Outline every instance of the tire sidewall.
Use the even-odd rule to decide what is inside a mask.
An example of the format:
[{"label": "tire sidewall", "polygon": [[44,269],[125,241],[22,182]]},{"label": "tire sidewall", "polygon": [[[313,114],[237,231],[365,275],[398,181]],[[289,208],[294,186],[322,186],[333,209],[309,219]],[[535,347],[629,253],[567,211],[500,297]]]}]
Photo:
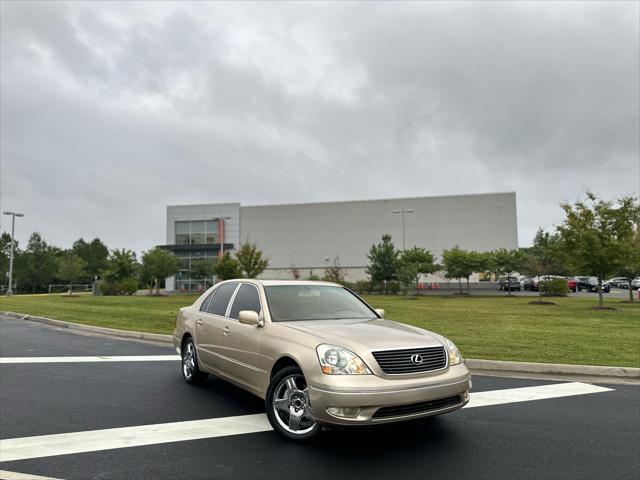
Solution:
[{"label": "tire sidewall", "polygon": [[293,434],[282,428],[277,419],[276,418],[276,414],[273,410],[273,396],[274,398],[276,388],[283,378],[293,374],[297,374],[304,375],[301,369],[295,366],[287,366],[277,372],[271,380],[266,394],[265,403],[265,408],[268,419],[272,427],[279,433],[288,439],[296,441],[303,441],[308,440],[316,436],[321,431],[321,426],[316,423],[315,427],[310,431],[303,434]]}]

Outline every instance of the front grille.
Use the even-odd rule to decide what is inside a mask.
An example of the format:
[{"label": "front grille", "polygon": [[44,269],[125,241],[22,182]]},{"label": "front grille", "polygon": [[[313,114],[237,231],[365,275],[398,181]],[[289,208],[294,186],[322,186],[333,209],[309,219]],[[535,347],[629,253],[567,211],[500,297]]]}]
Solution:
[{"label": "front grille", "polygon": [[383,407],[377,410],[373,417],[374,418],[383,418],[401,416],[428,412],[454,406],[462,403],[461,397],[459,395],[440,399],[406,405]]},{"label": "front grille", "polygon": [[[385,374],[402,374],[424,372],[442,369],[446,366],[447,360],[446,353],[444,347],[426,347],[409,349],[377,351],[371,352]],[[411,360],[414,355],[419,355],[422,360],[422,363],[417,364]]]}]

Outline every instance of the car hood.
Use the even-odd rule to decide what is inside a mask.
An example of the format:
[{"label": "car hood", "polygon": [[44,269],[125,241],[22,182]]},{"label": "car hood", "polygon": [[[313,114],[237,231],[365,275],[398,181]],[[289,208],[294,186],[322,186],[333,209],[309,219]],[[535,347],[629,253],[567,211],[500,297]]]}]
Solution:
[{"label": "car hood", "polygon": [[378,319],[364,320],[359,319],[355,320],[321,320],[286,322],[279,323],[289,328],[314,336],[319,343],[328,343],[357,351],[393,348],[403,348],[437,346],[443,346],[443,337],[430,331],[385,319]]}]

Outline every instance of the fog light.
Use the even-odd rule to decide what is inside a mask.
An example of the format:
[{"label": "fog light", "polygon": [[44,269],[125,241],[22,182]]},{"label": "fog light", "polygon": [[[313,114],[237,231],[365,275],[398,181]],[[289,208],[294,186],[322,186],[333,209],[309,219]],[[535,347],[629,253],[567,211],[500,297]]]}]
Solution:
[{"label": "fog light", "polygon": [[361,409],[354,407],[328,407],[326,411],[330,414],[338,417],[353,418],[357,417],[360,413]]}]

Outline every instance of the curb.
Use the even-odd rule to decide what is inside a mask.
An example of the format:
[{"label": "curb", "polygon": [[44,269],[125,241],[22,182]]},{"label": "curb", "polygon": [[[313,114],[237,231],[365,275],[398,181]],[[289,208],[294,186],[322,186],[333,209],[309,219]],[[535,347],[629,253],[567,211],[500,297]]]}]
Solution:
[{"label": "curb", "polygon": [[[571,376],[585,376],[624,380],[640,380],[640,368],[628,367],[560,364],[503,361],[476,359],[466,359],[464,364],[475,374],[488,374],[492,373],[513,374],[523,374]],[[172,335],[123,330],[79,324],[37,316],[12,312],[0,312],[0,314],[23,320],[35,321],[64,328],[125,338],[139,339],[174,344]]]},{"label": "curb", "polygon": [[24,320],[34,321],[72,330],[77,330],[125,338],[130,338],[147,340],[168,343],[173,343],[173,339],[172,335],[123,330],[79,324],[75,323],[52,319],[46,317],[34,316],[27,314],[23,314],[5,311],[0,314]]},{"label": "curb", "polygon": [[475,373],[501,372],[506,373],[523,373],[543,375],[579,376],[600,377],[635,380],[640,379],[640,368],[628,367],[556,364],[504,361],[473,359],[466,359],[464,364]]}]

